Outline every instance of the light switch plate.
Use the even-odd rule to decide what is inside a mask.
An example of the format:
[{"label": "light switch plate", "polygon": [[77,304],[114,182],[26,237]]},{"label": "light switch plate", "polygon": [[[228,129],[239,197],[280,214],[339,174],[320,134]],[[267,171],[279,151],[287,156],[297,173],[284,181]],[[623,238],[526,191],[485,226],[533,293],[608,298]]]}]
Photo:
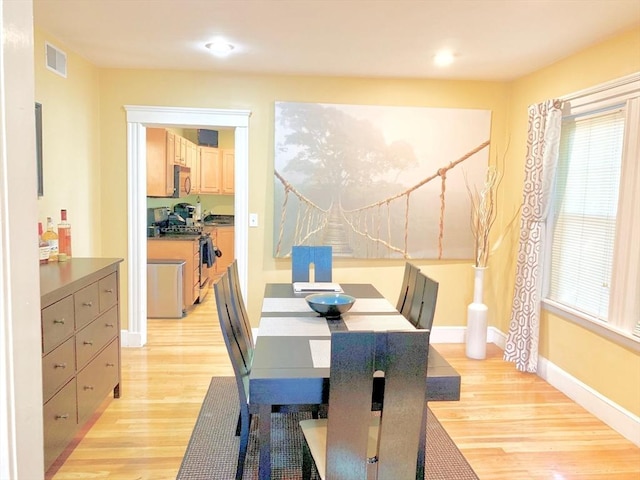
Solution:
[{"label": "light switch plate", "polygon": [[258,214],[256,213],[250,213],[249,216],[249,226],[252,227],[258,227]]}]

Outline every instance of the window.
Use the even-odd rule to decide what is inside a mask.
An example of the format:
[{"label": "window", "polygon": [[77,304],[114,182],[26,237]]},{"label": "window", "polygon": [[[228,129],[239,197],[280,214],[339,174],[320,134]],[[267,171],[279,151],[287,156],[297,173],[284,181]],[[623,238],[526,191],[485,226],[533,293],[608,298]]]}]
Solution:
[{"label": "window", "polygon": [[640,340],[640,223],[637,218],[640,202],[640,167],[637,162],[640,151],[640,75],[635,75],[589,92],[578,94],[566,102],[563,120],[559,155],[550,214],[547,219],[548,249],[546,257],[544,304],[561,315],[600,326],[616,334]]}]

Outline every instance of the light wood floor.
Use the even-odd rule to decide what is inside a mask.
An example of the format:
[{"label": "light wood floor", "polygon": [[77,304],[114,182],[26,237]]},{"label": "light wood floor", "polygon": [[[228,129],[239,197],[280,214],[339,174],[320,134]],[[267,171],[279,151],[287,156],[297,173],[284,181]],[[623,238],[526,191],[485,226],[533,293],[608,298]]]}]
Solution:
[{"label": "light wood floor", "polygon": [[[433,402],[429,405],[482,480],[513,480],[538,479],[561,480],[624,480],[640,479],[640,450],[538,377],[517,372],[512,365],[501,361],[501,350],[490,345],[486,361],[473,361],[465,358],[463,345],[442,345],[436,347],[462,375],[462,397],[460,402]],[[122,349],[122,374],[121,399],[107,399],[85,434],[74,443],[47,473],[47,479],[63,480],[72,479],[174,479],[177,472],[211,376],[233,375],[217,322],[212,291],[204,303],[183,320],[150,320],[147,347]]]}]

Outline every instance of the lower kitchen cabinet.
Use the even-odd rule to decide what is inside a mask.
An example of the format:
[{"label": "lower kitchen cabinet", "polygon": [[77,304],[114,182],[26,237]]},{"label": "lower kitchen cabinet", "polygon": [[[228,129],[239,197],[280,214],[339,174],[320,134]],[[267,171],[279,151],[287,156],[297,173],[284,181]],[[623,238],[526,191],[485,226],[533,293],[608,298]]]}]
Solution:
[{"label": "lower kitchen cabinet", "polygon": [[215,246],[222,252],[222,256],[217,258],[215,263],[209,271],[214,281],[225,272],[228,266],[232,263],[235,258],[234,245],[234,226],[219,226],[205,226],[205,232],[209,233]]},{"label": "lower kitchen cabinet", "polygon": [[57,262],[39,266],[41,299],[44,448],[45,470],[50,467],[110,392],[118,399],[121,393],[119,293],[119,259],[74,258],[66,262]]}]

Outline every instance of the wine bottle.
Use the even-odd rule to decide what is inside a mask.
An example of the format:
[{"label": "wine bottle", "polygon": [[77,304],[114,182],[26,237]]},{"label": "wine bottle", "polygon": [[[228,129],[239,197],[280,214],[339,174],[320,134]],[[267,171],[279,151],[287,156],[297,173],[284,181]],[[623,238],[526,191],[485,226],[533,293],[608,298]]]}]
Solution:
[{"label": "wine bottle", "polygon": [[65,254],[67,258],[71,258],[71,226],[67,219],[67,210],[62,208],[61,213],[61,221],[58,225],[58,229],[59,251],[60,254]]},{"label": "wine bottle", "polygon": [[39,251],[39,263],[44,264],[48,263],[50,251],[50,247],[46,240],[43,239],[43,229],[42,222],[38,222],[38,229]]},{"label": "wine bottle", "polygon": [[59,244],[58,241],[58,234],[54,231],[52,218],[47,216],[47,230],[43,233],[42,238],[49,244],[50,250],[49,261],[54,262],[58,261]]}]

